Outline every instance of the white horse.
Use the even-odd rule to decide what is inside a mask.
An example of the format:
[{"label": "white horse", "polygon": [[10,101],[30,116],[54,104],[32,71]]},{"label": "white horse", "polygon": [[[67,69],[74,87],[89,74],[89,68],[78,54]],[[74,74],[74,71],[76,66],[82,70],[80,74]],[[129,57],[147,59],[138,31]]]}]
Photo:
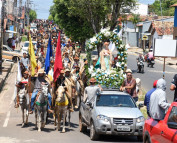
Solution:
[{"label": "white horse", "polygon": [[47,112],[48,100],[48,85],[46,84],[42,85],[44,84],[40,85],[42,86],[41,91],[39,91],[39,92],[36,98],[37,98],[35,104],[35,114],[36,124],[36,128],[38,128],[39,133],[41,130],[41,128],[44,128],[46,123]]},{"label": "white horse", "polygon": [[[28,123],[29,109],[29,96],[27,92],[26,91],[25,87],[21,89],[20,89],[18,94],[20,102],[21,109],[22,113],[22,127],[25,126],[23,125]],[[24,115],[25,117],[25,109],[26,111],[26,121],[25,119]]]},{"label": "white horse", "polygon": [[62,118],[63,116],[63,126],[62,133],[66,132],[65,131],[65,121],[66,123],[67,109],[69,112],[69,127],[70,125],[70,111],[68,110],[68,106],[69,102],[67,97],[65,93],[65,88],[63,86],[59,86],[56,92],[57,97],[55,101],[55,112],[54,110],[55,117],[55,121],[54,123],[56,127],[56,117],[58,120],[58,130],[59,132]]}]

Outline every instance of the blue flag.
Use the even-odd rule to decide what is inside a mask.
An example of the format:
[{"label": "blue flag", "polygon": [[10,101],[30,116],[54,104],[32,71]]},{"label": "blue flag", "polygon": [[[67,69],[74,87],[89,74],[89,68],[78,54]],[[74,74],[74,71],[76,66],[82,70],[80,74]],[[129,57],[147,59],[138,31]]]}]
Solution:
[{"label": "blue flag", "polygon": [[174,27],[177,27],[177,7],[175,7],[175,8],[174,21]]},{"label": "blue flag", "polygon": [[50,69],[50,57],[53,55],[51,42],[51,38],[49,38],[48,44],[46,57],[45,62],[45,71],[47,75]]}]

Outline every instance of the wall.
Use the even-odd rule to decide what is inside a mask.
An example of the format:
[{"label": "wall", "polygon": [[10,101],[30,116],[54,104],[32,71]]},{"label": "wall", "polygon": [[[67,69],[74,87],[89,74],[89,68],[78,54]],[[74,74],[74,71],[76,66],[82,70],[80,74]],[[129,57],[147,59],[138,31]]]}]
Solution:
[{"label": "wall", "polygon": [[128,32],[127,35],[127,43],[132,47],[137,47],[138,45],[138,40],[137,40],[139,37],[137,32]]},{"label": "wall", "polygon": [[137,3],[137,5],[135,9],[130,11],[133,13],[136,14],[144,15],[148,15],[148,5],[139,3]]}]

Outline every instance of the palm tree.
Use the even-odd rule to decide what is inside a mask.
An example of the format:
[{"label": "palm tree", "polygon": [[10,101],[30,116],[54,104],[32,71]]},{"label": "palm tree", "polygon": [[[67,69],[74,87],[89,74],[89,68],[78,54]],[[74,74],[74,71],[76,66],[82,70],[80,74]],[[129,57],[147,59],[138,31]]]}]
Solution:
[{"label": "palm tree", "polygon": [[136,31],[136,27],[137,23],[141,21],[140,16],[139,14],[132,14],[132,18],[131,16],[130,21],[132,21],[133,25],[134,23],[135,33]]}]

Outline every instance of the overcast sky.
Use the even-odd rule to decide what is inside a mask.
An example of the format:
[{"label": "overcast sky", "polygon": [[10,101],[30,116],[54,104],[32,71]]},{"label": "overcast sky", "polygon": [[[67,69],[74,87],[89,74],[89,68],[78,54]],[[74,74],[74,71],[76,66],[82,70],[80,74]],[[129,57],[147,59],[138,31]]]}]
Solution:
[{"label": "overcast sky", "polygon": [[[32,0],[35,5],[35,9],[37,9],[38,20],[39,19],[47,19],[49,15],[49,10],[51,5],[53,5],[53,0]],[[140,3],[148,4],[152,4],[155,0],[139,0]]]}]

